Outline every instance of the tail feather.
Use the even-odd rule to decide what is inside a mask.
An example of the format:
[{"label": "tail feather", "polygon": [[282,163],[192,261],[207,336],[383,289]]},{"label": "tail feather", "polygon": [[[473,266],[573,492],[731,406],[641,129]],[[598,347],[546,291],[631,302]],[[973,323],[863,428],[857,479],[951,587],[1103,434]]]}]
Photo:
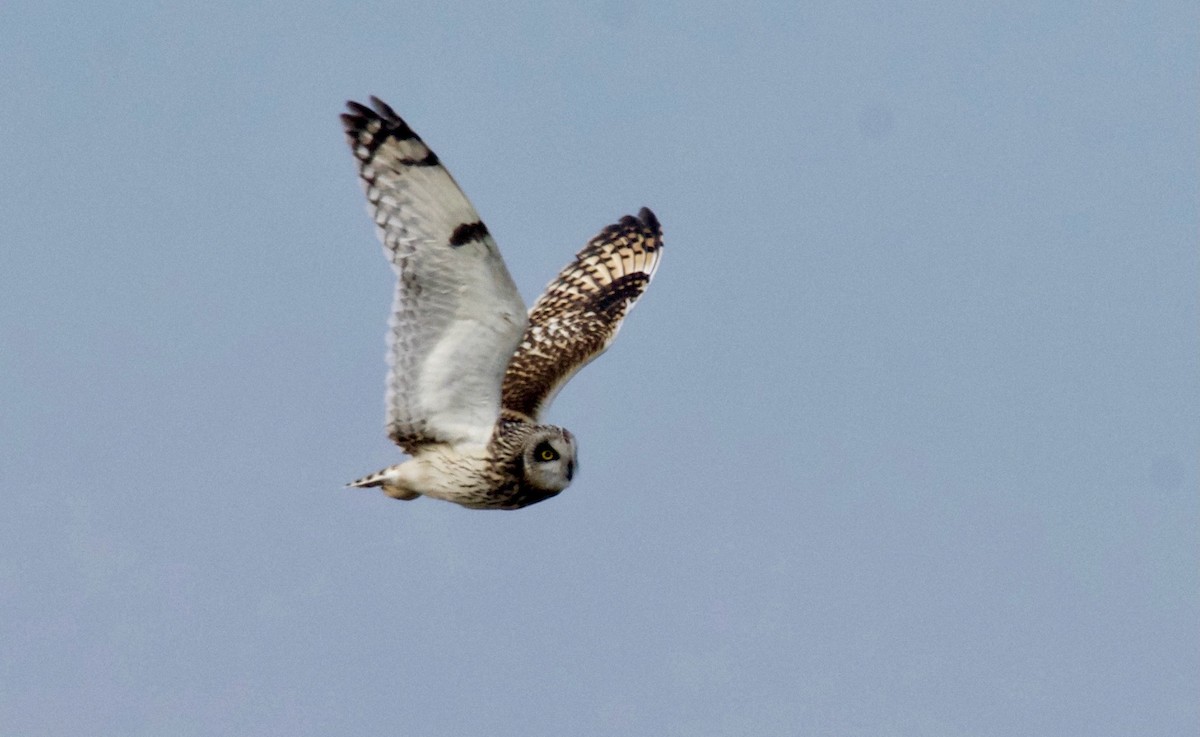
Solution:
[{"label": "tail feather", "polygon": [[411,500],[417,498],[420,494],[397,484],[399,466],[393,466],[365,476],[346,484],[347,488],[368,488],[381,487],[383,492],[393,498],[401,500]]},{"label": "tail feather", "polygon": [[360,478],[346,484],[346,487],[363,488],[379,487],[383,485],[387,478],[387,468]]}]

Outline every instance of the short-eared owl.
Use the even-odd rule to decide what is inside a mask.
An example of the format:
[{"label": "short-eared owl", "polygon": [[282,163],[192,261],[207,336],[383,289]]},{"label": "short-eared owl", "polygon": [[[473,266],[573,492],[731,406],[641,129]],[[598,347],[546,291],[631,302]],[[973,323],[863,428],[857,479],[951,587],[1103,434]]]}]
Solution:
[{"label": "short-eared owl", "polygon": [[372,108],[352,101],[342,119],[378,233],[398,279],[389,334],[389,375],[387,381],[387,428],[390,437],[413,458],[350,483],[357,487],[379,487],[391,497],[407,500],[423,495],[448,500],[470,508],[517,509],[557,495],[569,485],[578,467],[575,437],[565,429],[538,422],[561,386],[611,344],[626,314],[648,285],[658,264],[662,246],[661,227],[648,208],[603,229],[550,284],[528,314],[489,231],[439,159],[390,107],[372,96]]}]

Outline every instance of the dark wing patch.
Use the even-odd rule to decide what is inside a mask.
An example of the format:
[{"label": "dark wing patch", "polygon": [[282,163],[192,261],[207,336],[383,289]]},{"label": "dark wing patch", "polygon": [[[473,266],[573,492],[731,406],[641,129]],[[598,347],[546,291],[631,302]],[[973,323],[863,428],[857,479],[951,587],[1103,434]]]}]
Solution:
[{"label": "dark wing patch", "polygon": [[485,224],[479,221],[475,221],[470,223],[464,223],[455,228],[449,239],[450,246],[458,247],[474,241],[481,240],[490,233]]}]

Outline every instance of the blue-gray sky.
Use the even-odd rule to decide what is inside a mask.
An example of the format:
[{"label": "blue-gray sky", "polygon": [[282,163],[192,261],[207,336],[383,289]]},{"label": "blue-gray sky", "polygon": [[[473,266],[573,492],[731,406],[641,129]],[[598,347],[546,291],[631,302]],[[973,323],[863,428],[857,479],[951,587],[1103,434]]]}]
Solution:
[{"label": "blue-gray sky", "polygon": [[[0,4],[0,395],[0,733],[18,735],[981,735],[1179,735],[1200,733],[1200,383],[1200,10],[1195,3],[747,3],[43,2]],[[382,433],[383,337],[392,277],[376,243],[337,117],[346,98],[386,98],[446,161],[488,223],[528,301],[599,227],[648,204],[667,234],[664,264],[612,350],[574,379],[550,413],[581,441],[582,473],[565,495],[518,513],[474,512],[427,500],[403,504],[341,484],[401,458]]]}]

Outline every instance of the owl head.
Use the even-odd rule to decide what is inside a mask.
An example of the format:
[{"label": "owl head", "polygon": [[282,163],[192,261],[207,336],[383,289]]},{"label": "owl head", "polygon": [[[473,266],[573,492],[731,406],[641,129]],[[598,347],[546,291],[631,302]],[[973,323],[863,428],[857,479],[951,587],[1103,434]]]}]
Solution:
[{"label": "owl head", "polygon": [[578,467],[577,452],[574,436],[568,431],[562,428],[551,426],[537,426],[529,435],[525,443],[523,453],[524,481],[534,488],[548,492],[558,493],[569,485]]}]

